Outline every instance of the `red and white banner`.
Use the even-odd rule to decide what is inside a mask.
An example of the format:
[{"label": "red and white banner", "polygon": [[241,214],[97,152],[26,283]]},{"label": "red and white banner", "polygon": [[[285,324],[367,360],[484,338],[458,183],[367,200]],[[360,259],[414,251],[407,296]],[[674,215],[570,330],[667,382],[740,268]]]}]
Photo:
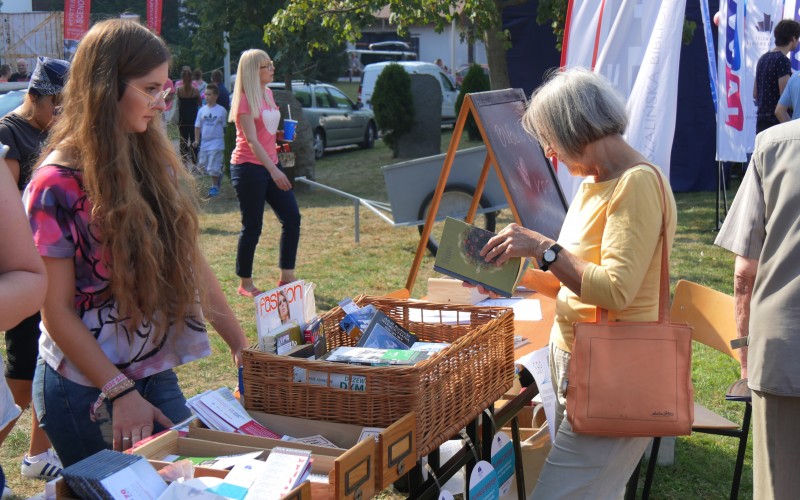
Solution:
[{"label": "red and white banner", "polygon": [[775,25],[783,16],[784,2],[780,0],[722,0],[720,3],[718,57],[718,69],[717,150],[717,160],[743,162],[747,160],[747,153],[753,150],[755,138],[756,107],[753,98],[754,79],[758,59],[774,45],[773,30]]},{"label": "red and white banner", "polygon": [[[685,0],[665,0],[658,2],[644,2],[632,0],[569,0],[561,64],[566,68],[580,66],[591,68],[609,79],[626,100],[629,123],[626,139],[635,148],[656,164],[669,176],[670,158],[676,118],[679,59],[685,7]],[[563,169],[559,169],[559,177],[566,196],[571,200],[583,179],[570,177]]]},{"label": "red and white banner", "polygon": [[81,39],[84,34],[88,31],[89,25],[89,19],[91,0],[65,0],[64,7],[64,39],[76,41]]},{"label": "red and white banner", "polygon": [[148,28],[157,34],[161,34],[162,18],[162,0],[147,0],[146,8],[147,24]]}]

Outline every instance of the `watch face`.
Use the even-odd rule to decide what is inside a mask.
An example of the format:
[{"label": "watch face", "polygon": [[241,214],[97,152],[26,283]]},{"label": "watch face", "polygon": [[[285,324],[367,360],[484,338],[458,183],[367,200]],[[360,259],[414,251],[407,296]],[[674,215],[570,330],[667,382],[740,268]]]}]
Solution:
[{"label": "watch face", "polygon": [[556,254],[553,250],[548,248],[544,253],[543,255],[543,259],[545,262],[552,263],[556,258]]}]

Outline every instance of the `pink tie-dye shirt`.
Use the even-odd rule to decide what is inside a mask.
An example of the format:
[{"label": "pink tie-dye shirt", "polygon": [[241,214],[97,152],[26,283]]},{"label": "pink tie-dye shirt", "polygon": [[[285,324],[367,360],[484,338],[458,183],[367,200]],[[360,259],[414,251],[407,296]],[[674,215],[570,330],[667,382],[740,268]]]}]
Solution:
[{"label": "pink tie-dye shirt", "polygon": [[[36,171],[24,194],[24,201],[38,251],[43,257],[72,259],[75,267],[75,310],[110,360],[129,378],[140,379],[208,355],[210,348],[204,320],[199,304],[184,318],[182,328],[176,328],[174,320],[166,333],[157,343],[152,323],[145,321],[136,326],[119,314],[115,299],[110,293],[109,273],[95,226],[91,222],[92,205],[83,188],[82,175],[80,171],[56,165],[47,165]],[[40,355],[51,367],[70,380],[85,385],[92,385],[88,378],[63,354],[42,324],[43,335],[40,340]]]}]

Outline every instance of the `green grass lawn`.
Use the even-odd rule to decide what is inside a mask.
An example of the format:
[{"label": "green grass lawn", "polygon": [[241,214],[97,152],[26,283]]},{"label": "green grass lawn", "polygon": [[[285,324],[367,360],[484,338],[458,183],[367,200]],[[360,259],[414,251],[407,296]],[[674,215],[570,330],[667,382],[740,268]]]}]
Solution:
[{"label": "green grass lawn", "polygon": [[[393,227],[365,209],[360,212],[360,243],[354,242],[354,208],[351,201],[326,192],[303,190],[296,194],[303,217],[297,272],[299,277],[316,282],[317,307],[320,311],[329,309],[342,299],[362,293],[383,294],[404,287],[420,237],[416,227]],[[715,234],[714,192],[678,194],[679,224],[672,260],[671,280],[689,279],[727,293],[732,293],[732,255],[712,245]],[[677,441],[674,467],[658,467],[652,497],[657,499],[726,498],[729,492],[736,449],[734,439],[697,434]],[[234,273],[234,262],[239,222],[238,206],[234,192],[226,178],[220,197],[203,202],[201,218],[203,249],[216,272],[237,315],[251,340],[256,338],[253,303],[236,295],[237,279]],[[373,150],[330,151],[316,166],[316,181],[369,199],[387,201],[386,190],[380,166],[394,162],[387,147],[379,141]],[[724,402],[721,391],[738,376],[738,365],[705,348],[696,348],[693,375],[697,399],[703,404],[735,421],[741,419],[741,405]],[[213,356],[177,369],[186,397],[204,390],[236,384],[236,377],[227,348],[217,335],[212,333]],[[27,448],[30,424],[27,412],[0,450],[0,460],[15,494],[26,498],[43,490],[45,483],[20,479],[19,461]],[[256,256],[254,277],[257,285],[267,289],[276,285],[278,278],[277,262],[279,226],[272,213],[266,212],[263,232]],[[425,294],[425,282],[432,273],[433,259],[426,253],[412,295],[417,298]],[[751,452],[749,448],[741,488],[741,498],[752,498]],[[511,220],[510,211],[504,209],[498,220],[498,230]],[[443,152],[449,144],[451,131],[443,131]],[[204,194],[204,181],[200,180],[199,193]],[[462,146],[475,146],[464,140]]]}]

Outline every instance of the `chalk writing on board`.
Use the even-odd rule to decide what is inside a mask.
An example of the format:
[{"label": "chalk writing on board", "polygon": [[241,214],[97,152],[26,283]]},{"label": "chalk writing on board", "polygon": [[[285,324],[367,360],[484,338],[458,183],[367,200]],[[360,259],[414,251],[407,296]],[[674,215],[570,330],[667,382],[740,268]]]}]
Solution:
[{"label": "chalk writing on board", "polygon": [[498,171],[504,182],[511,202],[516,210],[521,224],[550,238],[557,239],[566,214],[567,205],[554,171],[538,142],[523,129],[521,120],[527,108],[527,100],[521,89],[502,90],[469,94],[476,121],[480,122],[487,147],[491,150]]},{"label": "chalk writing on board", "polygon": [[493,131],[499,142],[504,147],[519,144],[524,142],[537,143],[522,127],[520,123],[515,124],[508,124],[496,125],[493,127]]}]

